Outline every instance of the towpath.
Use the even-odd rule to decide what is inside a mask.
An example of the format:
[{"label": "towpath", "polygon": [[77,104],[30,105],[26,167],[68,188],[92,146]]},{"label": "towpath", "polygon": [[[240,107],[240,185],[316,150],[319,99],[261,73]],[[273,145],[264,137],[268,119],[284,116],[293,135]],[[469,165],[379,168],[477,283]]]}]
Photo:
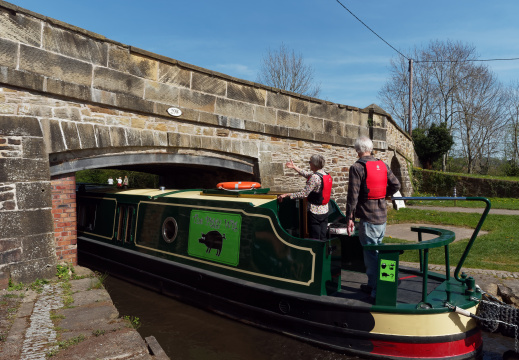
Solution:
[{"label": "towpath", "polygon": [[155,339],[151,336],[143,339],[128,320],[120,317],[107,291],[102,287],[97,286],[98,279],[90,277],[93,273],[88,268],[76,267],[76,275],[85,277],[81,279],[69,281],[70,292],[59,281],[43,285],[40,292],[28,289],[21,291],[0,290],[0,360],[47,360],[52,353],[51,359],[58,360],[120,359],[161,360],[169,359]]}]

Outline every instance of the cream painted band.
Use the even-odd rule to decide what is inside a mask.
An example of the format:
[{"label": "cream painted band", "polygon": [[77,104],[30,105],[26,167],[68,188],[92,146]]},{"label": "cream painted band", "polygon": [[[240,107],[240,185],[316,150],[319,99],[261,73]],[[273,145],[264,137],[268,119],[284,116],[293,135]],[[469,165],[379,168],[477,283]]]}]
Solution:
[{"label": "cream painted band", "polygon": [[[457,334],[469,331],[476,327],[477,323],[474,319],[460,315],[454,312],[435,314],[408,314],[382,313],[372,312],[375,321],[375,325],[371,333],[392,335],[399,336],[427,337],[434,336],[441,336]],[[466,310],[475,314],[478,306],[475,306]]]}]

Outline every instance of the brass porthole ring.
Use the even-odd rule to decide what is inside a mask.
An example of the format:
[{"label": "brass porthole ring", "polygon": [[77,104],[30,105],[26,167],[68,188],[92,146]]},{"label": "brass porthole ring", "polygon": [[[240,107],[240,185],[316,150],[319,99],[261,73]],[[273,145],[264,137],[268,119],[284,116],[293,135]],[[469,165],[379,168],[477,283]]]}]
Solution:
[{"label": "brass porthole ring", "polygon": [[178,226],[176,221],[173,217],[169,217],[164,220],[162,228],[162,234],[163,238],[166,243],[171,243],[176,239],[178,232]]}]

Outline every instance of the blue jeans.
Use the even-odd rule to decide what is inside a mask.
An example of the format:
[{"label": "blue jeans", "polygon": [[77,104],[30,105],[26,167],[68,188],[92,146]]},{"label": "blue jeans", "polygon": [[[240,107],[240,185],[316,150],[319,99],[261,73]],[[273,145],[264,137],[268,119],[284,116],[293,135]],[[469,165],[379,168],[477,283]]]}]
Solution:
[{"label": "blue jeans", "polygon": [[[386,223],[375,225],[361,219],[359,225],[359,240],[363,246],[366,245],[376,245],[381,244],[385,233]],[[378,274],[378,251],[374,250],[364,250],[363,252],[366,269],[366,273],[368,277],[368,285],[373,288],[371,296],[375,297]]]}]

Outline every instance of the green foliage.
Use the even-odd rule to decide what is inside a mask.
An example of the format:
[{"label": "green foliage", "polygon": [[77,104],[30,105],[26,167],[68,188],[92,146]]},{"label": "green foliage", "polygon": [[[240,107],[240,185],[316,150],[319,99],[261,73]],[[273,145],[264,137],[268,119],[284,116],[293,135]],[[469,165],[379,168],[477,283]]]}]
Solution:
[{"label": "green foliage", "polygon": [[97,272],[95,272],[95,276],[92,280],[91,278],[91,285],[89,289],[89,290],[94,289],[103,289],[104,287],[104,283],[109,274],[106,273],[102,274]]},{"label": "green foliage", "polygon": [[503,167],[503,170],[506,176],[519,176],[519,165],[512,161],[508,161],[510,162],[506,162]]},{"label": "green foliage", "polygon": [[141,326],[141,323],[139,318],[135,316],[131,316],[127,315],[122,317],[129,322],[130,326],[136,330]]},{"label": "green foliage", "polygon": [[424,168],[432,169],[432,164],[449,151],[454,143],[452,136],[445,123],[441,123],[440,125],[432,124],[429,128],[423,129],[414,129],[412,134],[415,150]]},{"label": "green foliage", "polygon": [[101,330],[97,329],[98,330],[95,330],[91,333],[96,337],[106,334],[105,333],[106,331],[105,330]]},{"label": "green foliage", "polygon": [[74,267],[67,263],[63,264],[59,264],[57,265],[56,276],[61,280],[66,281],[70,280],[73,276],[75,272]]},{"label": "green foliage", "polygon": [[56,343],[56,348],[50,351],[46,354],[47,357],[51,357],[56,355],[59,351],[64,350],[70,347],[78,344],[86,339],[84,335],[80,335],[65,341],[61,341]]}]

